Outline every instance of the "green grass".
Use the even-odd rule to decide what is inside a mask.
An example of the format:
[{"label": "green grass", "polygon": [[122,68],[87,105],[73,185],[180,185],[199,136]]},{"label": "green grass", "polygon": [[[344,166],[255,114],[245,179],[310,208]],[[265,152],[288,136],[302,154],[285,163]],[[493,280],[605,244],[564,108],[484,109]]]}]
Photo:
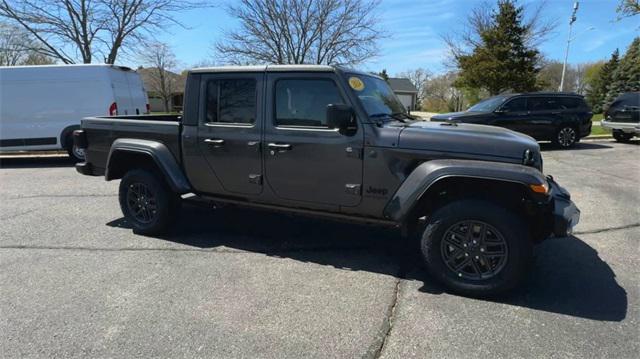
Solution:
[{"label": "green grass", "polygon": [[589,135],[606,135],[611,134],[611,131],[600,126],[594,124],[592,127],[591,134]]},{"label": "green grass", "polygon": [[599,114],[594,114],[592,118],[592,121],[602,121],[603,119],[603,114],[601,113]]}]

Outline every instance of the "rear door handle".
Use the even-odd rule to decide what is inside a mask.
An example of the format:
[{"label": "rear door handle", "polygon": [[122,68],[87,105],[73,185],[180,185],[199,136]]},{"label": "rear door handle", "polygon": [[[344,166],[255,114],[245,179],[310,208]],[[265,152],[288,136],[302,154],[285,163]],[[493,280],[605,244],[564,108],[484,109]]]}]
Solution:
[{"label": "rear door handle", "polygon": [[209,138],[204,140],[205,143],[212,145],[215,147],[218,147],[224,145],[225,141],[222,139],[213,139]]},{"label": "rear door handle", "polygon": [[291,150],[292,146],[289,144],[284,144],[270,143],[266,146],[271,150],[275,150],[279,152],[283,152],[286,151]]}]

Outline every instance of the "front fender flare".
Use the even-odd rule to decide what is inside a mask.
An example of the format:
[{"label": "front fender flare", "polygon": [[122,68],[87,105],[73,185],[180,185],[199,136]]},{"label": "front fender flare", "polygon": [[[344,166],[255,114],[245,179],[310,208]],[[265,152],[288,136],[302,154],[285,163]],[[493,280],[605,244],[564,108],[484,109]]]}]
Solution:
[{"label": "front fender flare", "polygon": [[125,152],[143,154],[149,156],[160,170],[171,188],[175,192],[181,194],[187,193],[191,191],[191,187],[181,167],[169,149],[162,143],[155,141],[136,139],[121,138],[115,140],[112,145],[108,155],[105,176],[106,181],[116,179],[112,174],[112,166],[116,165],[113,160],[117,154]]},{"label": "front fender flare", "polygon": [[384,209],[383,214],[386,218],[401,222],[433,184],[445,178],[456,177],[472,178],[517,183],[525,185],[546,183],[545,176],[535,168],[517,164],[474,160],[433,160],[421,164],[414,169],[397,190]]}]

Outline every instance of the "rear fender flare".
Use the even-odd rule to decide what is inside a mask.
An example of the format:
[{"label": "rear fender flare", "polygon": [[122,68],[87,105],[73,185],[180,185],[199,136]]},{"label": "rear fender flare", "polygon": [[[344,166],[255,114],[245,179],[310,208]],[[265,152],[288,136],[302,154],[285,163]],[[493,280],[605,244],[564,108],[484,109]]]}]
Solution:
[{"label": "rear fender flare", "polygon": [[414,169],[397,190],[385,207],[383,213],[384,217],[401,223],[434,183],[446,178],[459,177],[517,183],[528,187],[531,184],[541,184],[546,183],[545,176],[535,168],[518,164],[472,160],[433,160],[421,164]]},{"label": "rear fender flare", "polygon": [[164,176],[165,179],[173,191],[180,194],[191,192],[191,187],[181,167],[169,149],[162,143],[155,141],[136,139],[121,138],[114,141],[110,149],[108,156],[105,174],[105,179],[108,181],[117,178],[113,174],[114,167],[118,165],[118,161],[113,159],[120,158],[120,156],[115,156],[125,153],[131,153],[142,154],[149,157],[155,164]]}]

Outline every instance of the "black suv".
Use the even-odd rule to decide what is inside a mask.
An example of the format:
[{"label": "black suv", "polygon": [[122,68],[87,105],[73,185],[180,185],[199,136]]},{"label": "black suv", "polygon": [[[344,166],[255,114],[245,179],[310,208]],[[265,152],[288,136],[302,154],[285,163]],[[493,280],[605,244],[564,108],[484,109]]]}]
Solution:
[{"label": "black suv", "polygon": [[561,147],[566,148],[573,146],[581,138],[589,135],[591,131],[591,125],[592,112],[581,95],[566,93],[525,93],[521,94],[509,94],[492,97],[482,101],[463,112],[450,113],[433,116],[431,121],[450,121],[490,125],[503,127],[523,133],[542,141],[549,140]]},{"label": "black suv", "polygon": [[608,107],[604,113],[604,118],[601,123],[603,128],[612,129],[612,134],[616,141],[623,142],[629,141],[633,136],[640,136],[640,92],[629,92],[623,94],[616,98],[612,104]]}]

